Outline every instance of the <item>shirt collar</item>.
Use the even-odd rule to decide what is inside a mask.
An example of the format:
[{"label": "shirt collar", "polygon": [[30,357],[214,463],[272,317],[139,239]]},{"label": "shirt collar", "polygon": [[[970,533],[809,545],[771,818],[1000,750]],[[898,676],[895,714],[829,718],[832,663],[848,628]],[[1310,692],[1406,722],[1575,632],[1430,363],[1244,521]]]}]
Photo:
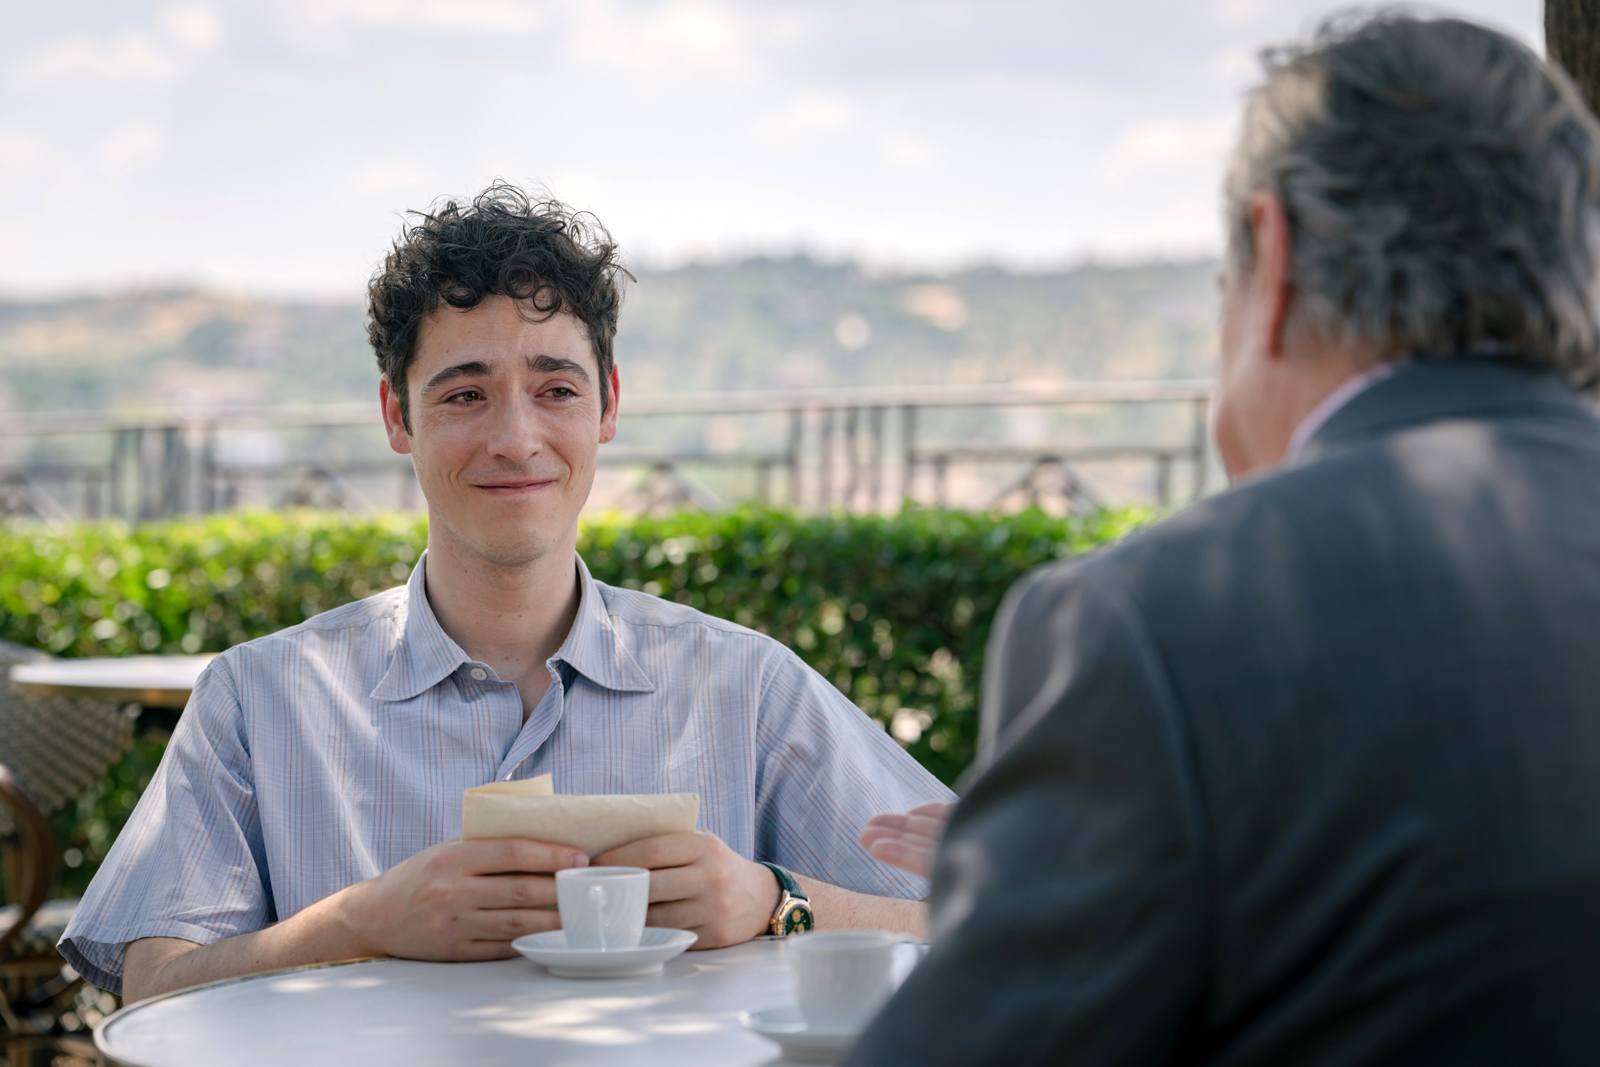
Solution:
[{"label": "shirt collar", "polygon": [[1340,409],[1370,387],[1392,375],[1395,370],[1395,363],[1383,362],[1347,379],[1327,395],[1296,427],[1291,437],[1287,454],[1290,458],[1297,456],[1314,434]]},{"label": "shirt collar", "polygon": [[[406,586],[404,635],[385,673],[371,694],[375,700],[394,701],[411,699],[436,685],[472,659],[442,628],[427,599],[425,583],[426,551],[415,566]],[[593,579],[581,557],[575,557],[580,586],[580,602],[572,628],[551,661],[564,662],[601,687],[624,692],[654,692],[655,686],[627,648],[606,605],[599,583]]]},{"label": "shirt collar", "polygon": [[602,585],[593,579],[580,555],[575,557],[581,590],[581,598],[574,624],[554,658],[569,665],[591,681],[605,688],[623,692],[653,692],[656,687],[628,648],[605,600]]},{"label": "shirt collar", "polygon": [[1305,444],[1300,459],[1311,458],[1331,448],[1435,420],[1448,419],[1483,419],[1536,415],[1541,418],[1578,418],[1592,425],[1596,417],[1589,400],[1559,374],[1529,363],[1513,360],[1464,356],[1444,359],[1406,361],[1397,365],[1394,373],[1339,408]]}]

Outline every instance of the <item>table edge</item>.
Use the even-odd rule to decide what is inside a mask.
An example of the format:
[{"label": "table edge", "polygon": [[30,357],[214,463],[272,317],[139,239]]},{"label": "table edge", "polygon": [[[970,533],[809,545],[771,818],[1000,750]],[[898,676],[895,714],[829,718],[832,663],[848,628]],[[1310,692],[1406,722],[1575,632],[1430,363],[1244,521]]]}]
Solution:
[{"label": "table edge", "polygon": [[102,686],[26,680],[12,678],[10,684],[17,691],[32,696],[92,699],[137,703],[144,707],[167,708],[182,708],[186,706],[192,690],[186,687],[134,686]]},{"label": "table edge", "polygon": [[145,1008],[177,997],[235,984],[289,974],[374,962],[386,962],[395,958],[386,956],[364,956],[338,960],[306,964],[249,973],[178,988],[122,1007],[96,1024],[92,1030],[95,1047],[110,1067],[151,1067],[150,1064],[120,1058],[111,1051],[103,1034],[115,1023]]}]

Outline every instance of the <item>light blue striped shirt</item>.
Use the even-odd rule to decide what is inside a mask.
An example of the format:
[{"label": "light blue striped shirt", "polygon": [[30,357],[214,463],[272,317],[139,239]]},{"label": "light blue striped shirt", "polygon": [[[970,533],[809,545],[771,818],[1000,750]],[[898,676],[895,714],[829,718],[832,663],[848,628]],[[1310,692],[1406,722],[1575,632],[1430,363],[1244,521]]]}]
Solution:
[{"label": "light blue striped shirt", "polygon": [[744,857],[767,859],[841,887],[879,895],[923,897],[926,883],[875,861],[856,842],[860,828],[872,815],[953,797],[878,726],[789,650],[766,636],[658,598],[596,582],[579,559],[580,604],[573,627],[549,665],[553,683],[525,723],[518,689],[469,657],[440,627],[424,592],[425,555],[406,584],[220,654],[201,676],[153,780],[84,896],[59,946],[66,959],[93,984],[119,991],[124,945],[141,937],[168,936],[206,943],[261,928],[349,885],[377,875],[426,847],[459,836],[463,789],[489,782],[552,773],[557,792],[573,794],[692,792],[701,796],[699,823]]}]

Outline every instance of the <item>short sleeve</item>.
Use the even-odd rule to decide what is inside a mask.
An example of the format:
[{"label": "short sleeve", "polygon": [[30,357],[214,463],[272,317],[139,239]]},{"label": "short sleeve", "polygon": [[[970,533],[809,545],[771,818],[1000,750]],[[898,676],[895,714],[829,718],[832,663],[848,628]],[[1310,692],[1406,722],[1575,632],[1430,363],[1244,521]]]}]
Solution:
[{"label": "short sleeve", "polygon": [[210,665],[197,682],[156,773],[76,909],[57,949],[86,980],[115,993],[121,990],[125,947],[129,942],[148,937],[176,937],[204,944],[264,927],[275,919],[245,727],[229,657],[225,654]]},{"label": "short sleeve", "polygon": [[756,788],[756,856],[844,889],[881,896],[921,899],[929,892],[926,880],[879,862],[860,846],[859,835],[866,822],[877,814],[901,812],[928,802],[951,802],[955,795],[928,772],[874,721],[786,648],[780,652],[762,696],[757,733],[759,755]]}]

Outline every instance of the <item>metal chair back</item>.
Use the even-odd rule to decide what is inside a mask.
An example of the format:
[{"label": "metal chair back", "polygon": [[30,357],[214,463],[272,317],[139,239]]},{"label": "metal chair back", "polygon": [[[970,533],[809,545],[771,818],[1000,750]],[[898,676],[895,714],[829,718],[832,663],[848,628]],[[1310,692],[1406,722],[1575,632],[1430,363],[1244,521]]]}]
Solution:
[{"label": "metal chair back", "polygon": [[[82,697],[40,697],[23,694],[9,685],[10,667],[47,658],[42,652],[0,640],[0,761],[6,764],[40,812],[47,817],[76,800],[133,746],[133,711],[111,701]],[[10,814],[0,809],[0,833],[10,826]]]}]

